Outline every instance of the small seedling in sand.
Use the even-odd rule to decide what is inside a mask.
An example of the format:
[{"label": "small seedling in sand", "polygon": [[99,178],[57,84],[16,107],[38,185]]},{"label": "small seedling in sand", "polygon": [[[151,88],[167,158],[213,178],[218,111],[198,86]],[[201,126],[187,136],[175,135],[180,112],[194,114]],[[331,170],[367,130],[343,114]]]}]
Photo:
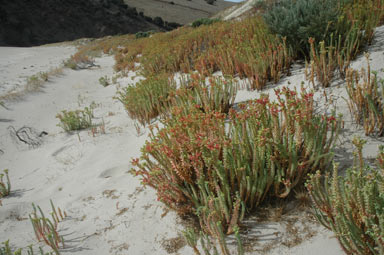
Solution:
[{"label": "small seedling in sand", "polygon": [[85,107],[84,110],[69,111],[65,110],[55,116],[60,120],[60,122],[57,126],[61,127],[67,132],[78,130],[86,129],[90,127],[92,127],[92,121],[94,105],[90,105],[89,107]]},{"label": "small seedling in sand", "polygon": [[57,230],[59,222],[63,220],[66,216],[66,212],[62,212],[60,208],[56,209],[52,201],[50,201],[52,209],[51,216],[52,220],[46,218],[43,212],[39,206],[36,207],[33,203],[33,212],[29,216],[31,222],[37,239],[39,242],[42,241],[46,244],[52,248],[56,255],[60,254],[59,250],[60,246],[64,249],[64,240],[62,236],[60,236]]},{"label": "small seedling in sand", "polygon": [[[0,247],[0,255],[20,255],[24,254],[22,253],[23,249],[21,248],[17,249],[14,251],[13,252],[9,244],[9,240],[6,241],[1,244],[4,245]],[[35,254],[33,250],[33,245],[28,245],[27,250],[27,255],[33,255]],[[45,253],[41,247],[39,247],[39,253],[37,254],[44,255],[54,255],[54,253],[50,252]]]},{"label": "small seedling in sand", "polygon": [[100,77],[99,79],[99,83],[104,87],[106,87],[110,85],[110,84],[109,80],[107,76],[103,76],[105,77]]},{"label": "small seedling in sand", "polygon": [[[9,177],[8,173],[8,169],[5,169],[0,175],[0,198],[2,198],[8,196],[10,194],[11,186]],[[5,182],[4,180],[4,176],[6,180]]]},{"label": "small seedling in sand", "polygon": [[92,125],[91,129],[92,137],[96,137],[97,134],[106,134],[105,128],[105,124],[104,119],[102,119],[102,123],[94,125]]},{"label": "small seedling in sand", "polygon": [[40,72],[38,76],[39,76],[39,77],[42,81],[47,82],[49,79],[49,73],[47,72]]},{"label": "small seedling in sand", "polygon": [[139,125],[136,121],[134,124],[134,125],[136,132],[136,136],[138,137],[144,134],[146,132],[142,130],[140,124]]},{"label": "small seedling in sand", "polygon": [[117,84],[117,81],[119,77],[120,76],[116,75],[112,77],[112,82],[113,84]]}]

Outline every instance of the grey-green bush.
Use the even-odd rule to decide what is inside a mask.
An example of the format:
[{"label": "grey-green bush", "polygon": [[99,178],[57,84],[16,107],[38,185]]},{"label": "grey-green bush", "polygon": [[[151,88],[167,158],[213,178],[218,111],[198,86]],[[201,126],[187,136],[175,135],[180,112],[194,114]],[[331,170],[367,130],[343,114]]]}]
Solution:
[{"label": "grey-green bush", "polygon": [[339,14],[339,10],[338,6],[340,1],[336,0],[284,0],[276,3],[269,7],[263,16],[265,21],[273,33],[275,33],[282,37],[286,37],[287,43],[293,50],[294,55],[308,56],[310,48],[308,42],[308,38],[312,37],[318,42],[328,38],[331,33],[335,31],[335,27]]}]

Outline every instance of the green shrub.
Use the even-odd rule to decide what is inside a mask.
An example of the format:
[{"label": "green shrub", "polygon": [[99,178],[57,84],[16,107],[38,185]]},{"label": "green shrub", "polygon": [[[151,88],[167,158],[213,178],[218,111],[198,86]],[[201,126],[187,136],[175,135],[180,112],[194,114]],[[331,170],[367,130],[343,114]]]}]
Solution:
[{"label": "green shrub", "polygon": [[218,112],[203,112],[195,108],[190,109],[188,115],[181,107],[175,107],[172,111],[172,117],[163,121],[164,129],[156,128],[157,132],[151,131],[150,139],[142,149],[142,157],[132,162],[136,169],[131,170],[137,175],[141,176],[144,184],[152,187],[157,190],[158,199],[181,214],[195,214],[199,216],[201,228],[207,233],[216,236],[220,233],[232,233],[245,212],[256,208],[267,197],[287,197],[294,188],[303,184],[307,174],[319,169],[326,171],[333,157],[332,151],[340,122],[333,117],[319,116],[314,113],[313,94],[303,91],[300,97],[295,91],[284,89],[277,92],[278,103],[271,102],[265,96],[242,107],[243,111],[238,113],[233,110],[229,112],[230,119],[226,121],[226,115]]},{"label": "green shrub", "polygon": [[380,255],[384,254],[384,148],[381,147],[378,159],[379,165],[379,169],[373,169],[364,164],[362,156],[362,149],[365,142],[359,138],[355,138],[353,142],[357,149],[355,163],[352,168],[347,169],[345,177],[339,176],[337,163],[334,166],[333,176],[327,175],[323,176],[319,173],[312,175],[307,185],[308,190],[314,203],[316,217],[324,226],[334,231],[343,249],[347,254],[362,255]]},{"label": "green shrub", "polygon": [[[3,170],[4,173],[1,173],[0,176],[0,198],[1,198],[5,197],[9,195],[11,190],[11,185],[8,173],[8,169]],[[6,180],[5,182],[4,180],[4,176]]]},{"label": "green shrub", "polygon": [[90,107],[85,107],[84,110],[80,110],[70,111],[64,110],[60,113],[55,116],[60,120],[60,122],[57,126],[61,127],[67,132],[73,131],[76,130],[86,129],[92,126],[92,121],[94,105],[90,105]]},{"label": "green shrub", "polygon": [[135,37],[136,39],[149,37],[151,35],[155,32],[153,31],[148,31],[146,32],[137,32],[135,35]]},{"label": "green shrub", "polygon": [[210,25],[212,24],[220,21],[221,20],[217,18],[215,19],[205,18],[201,18],[197,20],[192,23],[192,27],[196,28],[197,27],[201,26],[202,25]]},{"label": "green shrub", "polygon": [[153,21],[155,24],[161,27],[165,26],[164,25],[164,22],[162,18],[157,16],[157,17],[154,18]]}]

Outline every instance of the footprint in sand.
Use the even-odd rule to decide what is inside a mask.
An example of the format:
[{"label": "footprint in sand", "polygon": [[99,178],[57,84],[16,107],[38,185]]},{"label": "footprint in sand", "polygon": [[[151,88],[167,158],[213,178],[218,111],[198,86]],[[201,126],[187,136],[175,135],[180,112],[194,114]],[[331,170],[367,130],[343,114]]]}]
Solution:
[{"label": "footprint in sand", "polygon": [[115,167],[109,168],[105,170],[102,171],[98,177],[101,178],[109,178],[123,175],[125,172],[126,174],[127,166],[117,166]]},{"label": "footprint in sand", "polygon": [[83,155],[82,154],[77,147],[78,146],[72,145],[66,145],[61,147],[51,154],[57,161],[65,165],[73,165],[73,164],[81,159]]}]

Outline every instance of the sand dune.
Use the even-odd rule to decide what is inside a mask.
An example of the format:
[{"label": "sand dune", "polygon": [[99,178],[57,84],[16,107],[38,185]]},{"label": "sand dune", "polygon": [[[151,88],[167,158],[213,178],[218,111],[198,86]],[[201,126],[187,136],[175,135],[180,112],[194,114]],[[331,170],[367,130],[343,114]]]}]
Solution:
[{"label": "sand dune", "polygon": [[[183,244],[180,232],[183,228],[181,221],[172,211],[168,212],[162,204],[156,201],[155,190],[143,189],[139,179],[128,173],[131,158],[140,156],[140,147],[144,144],[149,130],[142,128],[142,134],[138,135],[133,121],[127,115],[121,103],[113,99],[117,89],[137,81],[138,75],[130,71],[129,76],[108,87],[101,86],[98,81],[100,76],[113,76],[113,57],[105,55],[96,59],[97,68],[76,71],[65,69],[63,75],[53,78],[38,92],[28,94],[18,101],[5,101],[7,109],[0,108],[0,148],[3,152],[0,156],[0,169],[9,168],[12,187],[12,195],[4,198],[0,207],[0,243],[9,239],[12,247],[25,247],[31,243],[36,248],[44,243],[37,244],[28,216],[32,211],[32,203],[38,204],[46,213],[50,211],[50,199],[59,207],[67,212],[68,216],[59,226],[59,232],[67,243],[61,254],[101,255],[108,254],[167,254],[172,251],[176,254],[193,254],[193,250]],[[284,220],[277,222],[261,222],[253,217],[247,220],[249,238],[253,238],[250,254],[260,254],[261,249],[266,254],[329,254],[338,255],[343,253],[332,233],[313,221],[303,210],[287,210]],[[63,46],[53,47],[23,48],[0,48],[0,90],[3,94],[14,88],[20,89],[25,76],[52,68],[73,53],[74,48]],[[68,135],[58,125],[57,113],[65,109],[80,109],[92,103],[96,103],[94,123],[105,123],[105,134],[98,133],[93,136],[89,129]],[[344,114],[346,122],[340,141],[340,148],[336,152],[336,158],[344,167],[351,162],[352,146],[348,140],[354,134],[363,134],[361,129],[352,124],[345,101],[346,94],[342,83],[335,81],[333,86],[327,90],[329,97],[333,97],[338,111]],[[374,43],[369,50],[372,70],[383,69],[384,57],[384,27],[379,27]],[[12,131],[24,127],[31,127],[38,133],[45,131],[47,135],[40,137],[34,148],[12,138]],[[272,93],[273,88],[286,85],[297,86],[304,80],[304,69],[298,65],[291,76],[285,78],[278,84],[267,89],[262,93]],[[376,155],[378,146],[384,140],[367,138],[369,143],[364,150],[368,158]],[[259,92],[240,91],[236,100],[238,102],[257,97]],[[351,65],[358,69],[366,65],[365,57],[361,56]],[[292,232],[287,228],[288,224],[296,228],[301,239],[296,245]],[[324,98],[321,90],[316,93],[320,108],[324,108]]]}]

